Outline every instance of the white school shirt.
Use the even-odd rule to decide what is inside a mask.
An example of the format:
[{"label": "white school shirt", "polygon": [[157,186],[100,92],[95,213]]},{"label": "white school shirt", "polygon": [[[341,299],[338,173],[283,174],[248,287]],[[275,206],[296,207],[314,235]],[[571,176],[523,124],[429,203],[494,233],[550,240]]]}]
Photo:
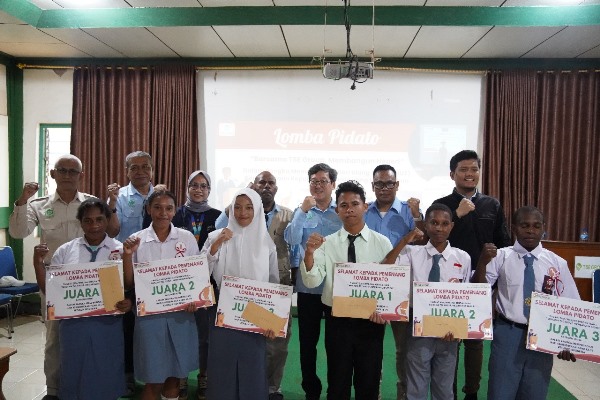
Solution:
[{"label": "white school shirt", "polygon": [[[550,275],[557,270],[562,283],[557,283],[560,296],[575,299],[580,299],[576,285],[565,260],[549,250],[544,249],[541,243],[529,253],[517,240],[513,246],[499,249],[496,256],[486,267],[486,279],[492,285],[497,282],[498,286],[498,296],[496,302],[496,308],[505,318],[516,323],[528,324],[528,321],[523,312],[523,285],[525,264],[523,258],[526,254],[530,254],[534,256],[535,291],[541,292],[545,275]],[[556,286],[552,295],[557,295]]]},{"label": "white school shirt", "polygon": [[185,229],[177,228],[171,224],[171,228],[169,234],[163,243],[159,240],[154,230],[152,225],[145,229],[134,234],[135,237],[140,237],[141,241],[139,246],[134,255],[134,262],[148,262],[157,260],[191,256],[199,254],[198,244],[193,234]]},{"label": "white school shirt", "polygon": [[[51,261],[51,265],[65,265],[87,263],[91,262],[91,253],[84,247],[89,245],[84,237],[79,237],[64,244],[58,248],[52,257]],[[106,235],[104,239],[98,247],[100,248],[95,261],[120,260],[122,257],[122,246],[121,242]]]},{"label": "white school shirt", "polygon": [[411,265],[411,283],[410,300],[412,305],[412,282],[428,282],[430,272],[432,268],[433,260],[434,255],[441,254],[442,258],[439,260],[440,272],[440,282],[455,282],[468,283],[470,275],[471,263],[469,254],[462,250],[451,246],[448,241],[443,253],[439,253],[437,249],[429,242],[425,245],[409,245],[405,246],[397,258],[396,265]]}]

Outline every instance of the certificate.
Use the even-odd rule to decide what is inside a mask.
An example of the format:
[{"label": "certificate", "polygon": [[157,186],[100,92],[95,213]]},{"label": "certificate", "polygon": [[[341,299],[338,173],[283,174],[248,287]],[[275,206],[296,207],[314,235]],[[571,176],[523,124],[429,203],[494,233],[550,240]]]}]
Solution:
[{"label": "certificate", "polygon": [[137,315],[142,316],[183,310],[190,303],[195,303],[197,307],[210,307],[215,303],[213,291],[209,276],[208,263],[204,254],[196,256],[183,257],[153,261],[148,263],[134,264],[134,279],[136,291],[136,301]]},{"label": "certificate", "polygon": [[[335,265],[333,284],[333,315],[338,316],[359,317],[351,311],[360,306],[359,301],[365,299],[372,299],[376,301],[376,310],[384,320],[395,321],[408,321],[410,285],[410,266],[373,263],[339,263]],[[366,313],[361,317],[368,318],[372,312]],[[365,301],[365,306],[369,307],[369,302]]]},{"label": "certificate", "polygon": [[279,337],[286,337],[290,313],[293,288],[291,286],[258,281],[224,275],[222,280],[215,326],[257,333],[264,333],[265,329],[261,328],[247,320],[242,315],[249,302],[265,309],[283,319],[283,324],[279,331],[274,333]]},{"label": "certificate", "polygon": [[526,347],[527,349],[556,354],[565,349],[570,350],[579,359],[600,363],[600,304],[567,298],[559,297],[537,292],[532,292],[530,315]]},{"label": "certificate", "polygon": [[107,315],[117,315],[122,313],[114,308],[114,304],[105,305],[98,271],[102,269],[118,268],[120,280],[120,287],[116,289],[121,292],[121,299],[123,299],[123,283],[122,278],[123,274],[122,263],[118,261],[108,261],[78,264],[74,265],[53,265],[46,268],[46,296],[47,318],[52,320]]},{"label": "certificate", "polygon": [[[413,282],[413,336],[426,336],[431,327],[424,327],[424,316],[439,317],[443,318],[426,318],[429,322],[437,324],[436,331],[440,331],[440,325],[444,323],[444,318],[459,319],[458,323],[466,324],[466,338],[493,340],[491,287],[487,283],[421,282]],[[448,327],[456,326],[456,321],[447,321]],[[444,335],[434,335],[439,337]]]}]

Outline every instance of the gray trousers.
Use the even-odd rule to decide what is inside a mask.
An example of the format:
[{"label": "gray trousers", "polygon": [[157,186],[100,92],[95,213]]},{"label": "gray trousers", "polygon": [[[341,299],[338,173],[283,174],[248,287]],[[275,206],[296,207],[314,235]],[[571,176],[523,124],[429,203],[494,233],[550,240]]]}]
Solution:
[{"label": "gray trousers", "polygon": [[454,400],[453,387],[458,345],[457,341],[448,342],[438,338],[416,337],[411,336],[408,341],[407,362],[407,398],[410,400],[427,400],[429,389],[431,390],[431,400]]},{"label": "gray trousers", "polygon": [[288,346],[291,338],[292,330],[292,317],[290,312],[290,316],[288,319],[288,323],[287,338],[278,338],[271,340],[267,339],[266,349],[267,351],[267,374],[269,389],[269,393],[281,392],[281,384],[284,372],[285,365],[288,354]]},{"label": "gray trousers", "polygon": [[47,394],[50,395],[57,396],[60,382],[60,357],[59,334],[59,321],[55,320],[50,321],[45,319],[46,334],[46,338],[44,358],[44,371],[46,378]]}]

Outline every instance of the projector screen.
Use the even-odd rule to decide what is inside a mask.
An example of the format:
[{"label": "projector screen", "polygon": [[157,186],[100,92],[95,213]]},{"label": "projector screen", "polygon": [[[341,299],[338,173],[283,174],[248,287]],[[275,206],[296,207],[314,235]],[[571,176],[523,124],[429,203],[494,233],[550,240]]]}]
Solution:
[{"label": "projector screen", "polygon": [[380,164],[391,164],[396,170],[399,183],[398,197],[402,200],[412,197],[420,198],[423,211],[436,199],[450,193],[455,185],[449,176],[449,158],[462,149],[477,149],[481,130],[482,74],[475,74],[375,71],[374,79],[357,85],[355,90],[350,89],[352,82],[349,78],[336,81],[324,79],[319,70],[255,70],[249,71],[198,71],[198,108],[201,164],[212,176],[212,190],[209,202],[214,207],[222,209],[230,202],[236,190],[246,186],[261,171],[268,170],[276,177],[278,186],[276,203],[295,209],[309,193],[308,168],[317,163],[326,163],[338,171],[338,184],[347,180],[356,180],[364,186],[368,201],[375,200],[371,185],[373,169]]}]

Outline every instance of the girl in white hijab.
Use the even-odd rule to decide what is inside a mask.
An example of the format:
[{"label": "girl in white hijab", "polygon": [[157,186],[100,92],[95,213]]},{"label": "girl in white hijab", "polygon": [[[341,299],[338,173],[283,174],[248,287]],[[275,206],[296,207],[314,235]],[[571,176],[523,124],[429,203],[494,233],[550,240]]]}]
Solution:
[{"label": "girl in white hijab", "polygon": [[[276,250],[275,246],[267,231],[264,210],[260,196],[253,189],[245,188],[236,193],[229,209],[229,222],[227,227],[210,233],[203,249],[207,254],[210,269],[214,279],[220,288],[223,275],[227,275],[266,282],[279,283],[279,275]],[[208,399],[233,400],[265,400],[268,396],[268,388],[266,372],[266,336],[231,329],[211,326],[209,351],[210,381],[207,393]],[[270,336],[274,338],[274,332],[269,332]]]}]

